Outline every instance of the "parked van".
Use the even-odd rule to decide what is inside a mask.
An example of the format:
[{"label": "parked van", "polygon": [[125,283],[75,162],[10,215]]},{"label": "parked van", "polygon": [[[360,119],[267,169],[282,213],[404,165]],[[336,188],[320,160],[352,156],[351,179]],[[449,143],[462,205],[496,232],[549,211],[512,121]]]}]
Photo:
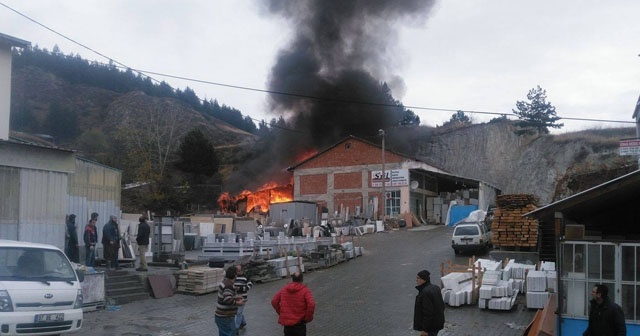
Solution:
[{"label": "parked van", "polygon": [[82,327],[83,318],[82,303],[82,292],[80,282],[84,280],[84,273],[74,270],[69,260],[60,249],[52,245],[6,240],[0,240],[0,335],[54,335],[77,331]]},{"label": "parked van", "polygon": [[463,252],[479,252],[488,250],[492,244],[492,233],[483,222],[461,222],[455,226],[452,238],[452,247],[457,255]]}]

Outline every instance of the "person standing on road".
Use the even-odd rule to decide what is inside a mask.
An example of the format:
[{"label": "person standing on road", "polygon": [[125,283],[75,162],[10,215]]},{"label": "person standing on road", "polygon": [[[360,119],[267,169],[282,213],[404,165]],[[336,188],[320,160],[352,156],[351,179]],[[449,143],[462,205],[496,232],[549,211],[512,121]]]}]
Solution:
[{"label": "person standing on road", "polygon": [[138,251],[140,260],[139,263],[139,267],[135,270],[140,271],[147,271],[147,265],[146,254],[149,246],[150,228],[149,224],[147,222],[147,217],[143,215],[139,219],[138,231],[137,233],[136,240],[138,247]]},{"label": "person standing on road", "polygon": [[444,328],[445,315],[444,314],[445,307],[440,288],[430,282],[430,274],[427,270],[423,270],[417,273],[416,281],[418,293],[415,300],[414,313],[413,329],[420,332],[420,336],[437,336],[438,332]]},{"label": "person standing on road", "polygon": [[83,239],[85,246],[85,266],[95,267],[95,250],[98,239],[98,237],[96,225],[97,219],[92,218],[89,222],[85,227],[83,235]]},{"label": "person standing on road", "polygon": [[237,334],[235,319],[238,307],[244,305],[242,296],[237,295],[234,285],[237,273],[237,270],[235,266],[229,266],[225,272],[225,278],[220,282],[218,286],[217,301],[215,313],[215,322],[218,328],[219,336],[236,336]]},{"label": "person standing on road", "polygon": [[75,263],[79,263],[79,259],[78,234],[76,228],[76,222],[75,224],[76,214],[70,214],[67,219],[66,224],[66,231],[67,243],[65,247],[65,252],[67,256],[71,261]]},{"label": "person standing on road", "polygon": [[237,294],[242,296],[244,305],[238,307],[235,321],[236,329],[243,329],[247,324],[243,314],[246,303],[248,299],[248,292],[254,284],[245,276],[242,265],[236,265],[237,275],[234,284]]},{"label": "person standing on road", "polygon": [[611,300],[608,296],[608,287],[603,284],[596,284],[591,291],[592,300],[590,302],[590,307],[588,324],[588,328],[584,331],[583,336],[626,336],[626,329],[624,313],[620,306]]},{"label": "person standing on road", "polygon": [[284,326],[284,336],[306,336],[306,324],[312,321],[314,317],[315,306],[315,302],[310,290],[307,286],[303,284],[303,274],[300,272],[295,272],[292,276],[292,282],[286,285],[272,298],[271,303],[273,307],[278,315],[278,323]]},{"label": "person standing on road", "polygon": [[109,220],[103,228],[103,235],[102,242],[104,250],[104,259],[106,260],[108,269],[119,269],[118,260],[118,253],[120,242],[120,235],[116,216],[111,215]]}]

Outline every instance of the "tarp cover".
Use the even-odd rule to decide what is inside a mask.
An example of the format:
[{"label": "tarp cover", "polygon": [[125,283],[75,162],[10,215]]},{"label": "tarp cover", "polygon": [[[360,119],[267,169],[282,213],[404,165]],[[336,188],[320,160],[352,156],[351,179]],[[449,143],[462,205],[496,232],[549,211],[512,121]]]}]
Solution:
[{"label": "tarp cover", "polygon": [[450,214],[449,221],[447,224],[448,226],[452,226],[469,216],[470,213],[475,210],[479,210],[477,205],[453,205],[450,209]]}]

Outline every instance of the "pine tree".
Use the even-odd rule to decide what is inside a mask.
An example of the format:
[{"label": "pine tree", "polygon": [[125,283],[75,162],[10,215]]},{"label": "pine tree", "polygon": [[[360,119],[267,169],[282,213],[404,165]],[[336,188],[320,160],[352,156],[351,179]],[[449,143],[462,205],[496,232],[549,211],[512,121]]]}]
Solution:
[{"label": "pine tree", "polygon": [[517,101],[516,106],[517,110],[513,109],[513,113],[521,120],[515,123],[519,129],[515,133],[519,135],[536,132],[539,134],[549,134],[549,128],[561,128],[565,125],[555,123],[561,118],[557,117],[555,107],[545,100],[547,99],[546,91],[539,86],[537,88],[531,89],[527,95],[528,101]]}]

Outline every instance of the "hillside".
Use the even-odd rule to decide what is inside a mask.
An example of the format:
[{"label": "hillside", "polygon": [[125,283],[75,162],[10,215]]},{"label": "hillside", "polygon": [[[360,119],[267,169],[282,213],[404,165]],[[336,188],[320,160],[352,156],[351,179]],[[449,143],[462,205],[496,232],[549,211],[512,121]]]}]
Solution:
[{"label": "hillside", "polygon": [[[22,62],[21,66],[14,66],[12,83],[11,126],[13,134],[31,138],[40,137],[55,145],[76,150],[85,157],[122,170],[124,184],[152,179],[164,183],[163,190],[151,190],[152,197],[142,201],[139,196],[123,199],[124,207],[148,209],[150,203],[166,206],[172,202],[203,202],[211,206],[220,192],[245,188],[250,183],[261,185],[259,178],[281,171],[294,162],[276,159],[283,153],[290,151],[293,140],[263,129],[256,135],[240,129],[211,115],[195,109],[188,101],[170,96],[159,96],[139,90],[126,91],[90,85],[87,81],[75,81],[40,67]],[[620,157],[617,153],[619,139],[634,137],[634,129],[605,129],[558,135],[516,136],[512,122],[505,121],[451,129],[416,126],[389,129],[388,148],[419,158],[454,174],[485,181],[501,189],[503,193],[521,193],[534,194],[545,204],[586,189],[637,168],[634,157]],[[204,180],[196,180],[175,169],[176,151],[185,134],[196,128],[201,130],[215,149],[220,163],[218,172]],[[175,186],[194,185],[203,184],[202,199],[173,199]],[[324,141],[333,141],[329,136]]]},{"label": "hillside", "polygon": [[[184,102],[175,98],[152,96],[140,91],[120,92],[68,81],[37,66],[21,66],[13,69],[12,80],[11,123],[11,135],[37,142],[38,138],[52,145],[75,150],[83,157],[122,170],[123,174],[122,184],[143,181],[155,181],[160,183],[156,189],[134,191],[140,195],[131,195],[127,190],[123,195],[123,208],[127,211],[137,211],[155,206],[173,209],[179,212],[188,211],[189,203],[203,209],[213,206],[226,176],[249,156],[258,136],[235,127],[226,122],[196,110]],[[177,151],[186,134],[195,129],[200,129],[214,149],[219,163],[219,170],[212,176],[195,177],[176,169]],[[201,190],[190,195],[173,195],[172,187],[189,185],[192,189],[199,185]],[[195,193],[200,195],[194,198]]]},{"label": "hillside", "polygon": [[485,181],[501,189],[503,193],[524,193],[537,195],[541,204],[546,204],[586,189],[636,169],[637,165],[634,157],[618,155],[618,141],[622,138],[634,137],[635,132],[634,128],[596,130],[558,135],[530,136],[516,136],[511,121],[477,125],[473,125],[442,134],[434,134],[417,142],[416,156],[447,170],[463,176]]}]

